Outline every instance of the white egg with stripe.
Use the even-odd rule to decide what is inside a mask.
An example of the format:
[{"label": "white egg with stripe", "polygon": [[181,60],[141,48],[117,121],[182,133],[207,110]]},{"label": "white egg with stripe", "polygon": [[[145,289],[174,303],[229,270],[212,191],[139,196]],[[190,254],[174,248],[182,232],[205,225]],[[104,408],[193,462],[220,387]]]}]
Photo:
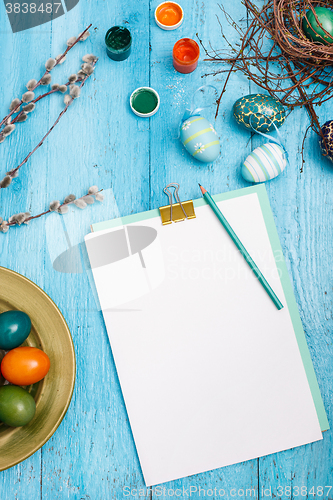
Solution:
[{"label": "white egg with stripe", "polygon": [[180,140],[189,153],[196,159],[202,162],[209,163],[217,159],[220,153],[220,141],[214,128],[207,119],[199,115],[194,115],[183,121],[180,127]]},{"label": "white egg with stripe", "polygon": [[257,183],[268,181],[278,176],[285,169],[287,162],[287,156],[285,151],[280,145],[273,143],[267,143],[255,149],[246,159],[243,163],[241,169],[241,173],[245,181]]}]

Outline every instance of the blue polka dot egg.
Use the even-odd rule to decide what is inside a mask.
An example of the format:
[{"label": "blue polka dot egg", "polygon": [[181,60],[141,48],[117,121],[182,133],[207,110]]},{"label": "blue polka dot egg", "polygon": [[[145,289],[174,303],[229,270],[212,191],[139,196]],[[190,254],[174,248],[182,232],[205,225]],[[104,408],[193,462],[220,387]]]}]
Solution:
[{"label": "blue polka dot egg", "polygon": [[[327,121],[322,127],[321,130],[326,142],[326,148],[322,138],[320,138],[320,147],[323,155],[325,156],[333,162],[333,120],[329,120],[331,121]],[[327,146],[327,151],[326,149]]]},{"label": "blue polka dot egg", "polygon": [[220,141],[214,128],[207,119],[198,115],[196,116],[191,116],[182,123],[180,127],[180,140],[188,152],[196,159],[205,163],[210,163],[217,159],[220,153]]},{"label": "blue polka dot egg", "polygon": [[276,99],[268,95],[262,94],[251,94],[238,99],[233,106],[233,115],[237,122],[250,130],[252,126],[257,131],[264,133],[266,133],[275,129],[273,123],[275,124],[277,128],[281,127],[284,122],[286,117],[283,105]]}]

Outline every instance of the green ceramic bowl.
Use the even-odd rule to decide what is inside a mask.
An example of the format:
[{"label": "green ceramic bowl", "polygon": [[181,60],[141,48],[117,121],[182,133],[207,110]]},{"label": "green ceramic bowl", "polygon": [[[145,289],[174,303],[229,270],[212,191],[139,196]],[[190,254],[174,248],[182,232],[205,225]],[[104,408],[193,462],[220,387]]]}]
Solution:
[{"label": "green ceramic bowl", "polygon": [[[43,380],[26,388],[34,397],[36,404],[36,414],[29,424],[23,427],[12,428],[0,423],[0,471],[11,467],[26,459],[46,443],[59,426],[70,404],[75,382],[75,372],[76,368],[74,347],[69,329],[60,311],[49,297],[36,285],[26,278],[10,270],[0,267],[0,281],[1,285],[0,300],[0,313],[14,309],[22,310],[28,314],[32,322],[32,330],[26,341],[22,344],[40,348],[47,353],[51,362],[50,370]],[[6,382],[0,376],[0,386]],[[5,352],[0,351],[0,362]]]}]

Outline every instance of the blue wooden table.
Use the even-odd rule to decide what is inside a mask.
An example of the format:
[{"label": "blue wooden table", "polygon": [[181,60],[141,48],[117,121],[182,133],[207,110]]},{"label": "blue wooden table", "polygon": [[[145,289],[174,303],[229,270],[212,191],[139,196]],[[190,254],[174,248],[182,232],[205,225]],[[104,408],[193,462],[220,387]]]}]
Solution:
[{"label": "blue wooden table", "polygon": [[[185,36],[196,39],[196,32],[207,46],[224,47],[216,14],[222,14],[215,1],[182,0],[186,20],[178,30],[166,32],[156,26],[153,15],[158,0],[127,2],[81,0],[73,10],[50,23],[16,34],[12,34],[3,3],[0,7],[0,51],[1,55],[0,104],[1,117],[5,115],[12,98],[22,95],[28,80],[42,76],[45,61],[63,52],[66,40],[92,23],[91,38],[73,48],[64,64],[54,70],[53,82],[63,83],[70,74],[78,70],[84,53],[93,53],[99,57],[95,72],[83,89],[81,97],[73,104],[44,144],[31,158],[11,187],[0,191],[0,215],[6,218],[14,213],[29,210],[34,215],[47,208],[51,200],[60,199],[73,192],[78,196],[85,194],[89,186],[96,184],[105,191],[105,202],[82,211],[75,208],[63,216],[54,213],[27,226],[11,228],[7,234],[0,234],[0,265],[19,272],[41,286],[60,308],[71,330],[77,358],[77,380],[71,405],[59,428],[43,448],[19,465],[0,473],[0,500],[71,499],[99,500],[129,498],[204,498],[220,498],[218,490],[224,489],[224,498],[252,497],[291,498],[333,498],[332,483],[332,432],[327,430],[321,442],[169,483],[159,490],[147,491],[144,484],[106,332],[88,276],[78,260],[72,259],[67,273],[53,267],[56,259],[70,245],[79,245],[92,222],[155,208],[167,202],[162,191],[170,181],[180,182],[182,199],[199,198],[197,182],[201,182],[212,194],[242,188],[247,185],[240,175],[239,163],[261,140],[237,126],[231,116],[232,103],[239,97],[258,90],[245,78],[237,74],[232,75],[215,125],[222,142],[222,156],[212,165],[204,165],[191,158],[177,139],[177,125],[194,90],[204,83],[212,83],[221,89],[225,75],[201,77],[214,69],[201,53],[198,69],[190,75],[182,75],[173,69],[171,53],[175,41]],[[267,188],[323,398],[330,422],[332,418],[332,278],[333,172],[331,163],[320,155],[317,137],[311,135],[306,143],[305,166],[301,174],[300,143],[309,121],[305,109],[297,109],[289,117],[281,130],[289,152],[290,163],[282,175],[268,184]],[[1,146],[1,175],[18,164],[43,136],[63,108],[63,96],[57,94],[41,101],[35,112]],[[133,34],[133,49],[130,58],[123,62],[113,62],[105,55],[104,34],[114,24],[126,25]],[[129,96],[136,87],[150,85],[160,93],[161,106],[157,114],[150,119],[137,118],[129,108]],[[246,26],[246,13],[240,0],[224,1],[224,6],[236,21]],[[332,107],[329,102],[319,110],[321,123],[332,118]],[[232,43],[237,43],[237,34],[224,22],[224,29]],[[213,121],[214,109],[206,115]]]}]

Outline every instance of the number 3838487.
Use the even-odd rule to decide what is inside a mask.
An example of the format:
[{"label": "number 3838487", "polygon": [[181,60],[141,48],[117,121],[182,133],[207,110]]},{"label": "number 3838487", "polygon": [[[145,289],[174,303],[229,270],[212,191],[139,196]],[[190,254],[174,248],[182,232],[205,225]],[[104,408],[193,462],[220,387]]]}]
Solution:
[{"label": "number 3838487", "polygon": [[60,3],[42,3],[38,5],[35,3],[6,3],[6,11],[8,15],[12,13],[16,14],[20,13],[24,14],[45,13],[50,14],[52,13],[56,14],[62,4]]}]

